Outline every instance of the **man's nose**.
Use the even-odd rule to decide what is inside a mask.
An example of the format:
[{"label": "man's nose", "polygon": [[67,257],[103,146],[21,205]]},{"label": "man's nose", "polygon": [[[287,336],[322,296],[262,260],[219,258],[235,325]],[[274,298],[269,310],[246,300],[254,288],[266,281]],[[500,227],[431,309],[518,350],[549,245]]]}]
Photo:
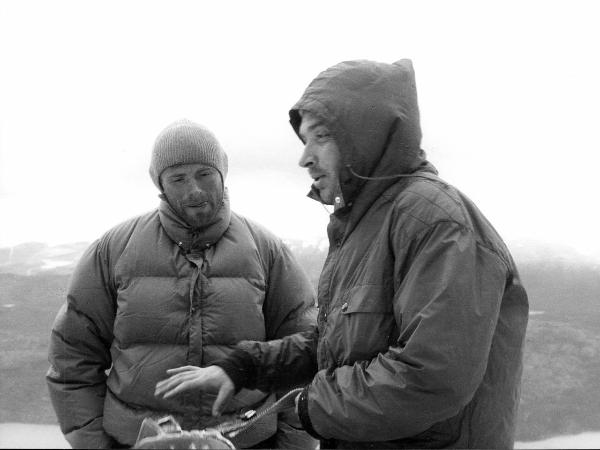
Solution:
[{"label": "man's nose", "polygon": [[305,145],[303,152],[299,161],[299,165],[304,168],[309,168],[316,164],[316,159],[314,153],[309,145]]},{"label": "man's nose", "polygon": [[195,180],[192,180],[188,186],[188,189],[190,194],[202,193],[205,191],[202,187],[201,183]]}]

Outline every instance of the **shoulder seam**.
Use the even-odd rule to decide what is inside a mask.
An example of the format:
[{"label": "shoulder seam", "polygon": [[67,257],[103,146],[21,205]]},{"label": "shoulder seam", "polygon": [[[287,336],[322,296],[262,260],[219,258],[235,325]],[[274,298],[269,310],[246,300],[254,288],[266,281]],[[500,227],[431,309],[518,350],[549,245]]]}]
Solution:
[{"label": "shoulder seam", "polygon": [[473,236],[474,241],[476,245],[486,250],[496,256],[508,272],[510,272],[510,267],[501,254],[495,249],[476,237],[474,230],[452,219],[441,219],[430,224],[410,238],[408,241],[400,250],[405,248],[435,227],[445,223],[450,224],[465,231]]}]

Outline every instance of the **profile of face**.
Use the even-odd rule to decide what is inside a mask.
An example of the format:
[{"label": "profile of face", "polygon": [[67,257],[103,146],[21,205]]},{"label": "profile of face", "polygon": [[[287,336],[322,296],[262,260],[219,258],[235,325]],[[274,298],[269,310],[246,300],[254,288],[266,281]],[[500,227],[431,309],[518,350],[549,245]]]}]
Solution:
[{"label": "profile of face", "polygon": [[160,180],[164,194],[168,202],[177,214],[181,218],[191,227],[200,228],[209,224],[221,207],[224,189],[220,173],[215,168],[199,163],[177,165],[167,168],[161,173]]},{"label": "profile of face", "polygon": [[339,173],[341,162],[341,157],[339,149],[328,128],[318,116],[306,111],[301,111],[301,122],[299,130],[299,134],[304,144],[304,149],[298,165],[307,169],[309,174],[314,181],[312,185],[318,191],[323,204],[334,205],[336,196],[341,196],[341,192],[339,180]]}]

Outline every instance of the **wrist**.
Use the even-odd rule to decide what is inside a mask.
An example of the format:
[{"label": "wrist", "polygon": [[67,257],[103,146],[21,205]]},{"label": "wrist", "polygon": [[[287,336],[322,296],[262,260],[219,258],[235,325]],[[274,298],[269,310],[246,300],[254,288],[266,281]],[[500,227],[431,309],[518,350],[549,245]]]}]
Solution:
[{"label": "wrist", "polygon": [[253,360],[250,354],[240,349],[236,349],[229,355],[225,358],[215,361],[212,364],[221,368],[231,380],[235,388],[235,393],[239,392],[243,388],[253,388],[256,377],[256,372]]},{"label": "wrist", "polygon": [[308,391],[310,386],[306,386],[299,395],[297,399],[297,410],[300,421],[305,431],[313,437],[317,439],[323,440],[324,438],[318,434],[314,428],[309,416],[308,399]]}]

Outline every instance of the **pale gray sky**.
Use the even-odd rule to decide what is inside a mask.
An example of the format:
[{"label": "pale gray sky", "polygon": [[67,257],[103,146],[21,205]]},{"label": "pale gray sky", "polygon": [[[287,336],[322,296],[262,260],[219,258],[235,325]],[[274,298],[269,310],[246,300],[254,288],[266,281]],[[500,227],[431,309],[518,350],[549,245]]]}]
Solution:
[{"label": "pale gray sky", "polygon": [[305,198],[311,180],[296,164],[302,148],[287,121],[287,112],[313,78],[324,69],[346,59],[370,59],[388,62],[411,57],[416,71],[424,138],[423,146],[442,176],[475,200],[509,243],[533,240],[563,245],[600,258],[598,195],[600,75],[598,9],[594,1],[268,1],[49,1],[3,0],[0,9],[0,246],[33,240],[59,243],[94,239],[114,224],[157,206],[157,193],[147,174],[151,144],[160,129],[183,116],[211,127],[230,155],[230,172],[228,180],[234,209],[262,223],[284,238],[313,241],[324,237],[328,217],[323,207]]}]

